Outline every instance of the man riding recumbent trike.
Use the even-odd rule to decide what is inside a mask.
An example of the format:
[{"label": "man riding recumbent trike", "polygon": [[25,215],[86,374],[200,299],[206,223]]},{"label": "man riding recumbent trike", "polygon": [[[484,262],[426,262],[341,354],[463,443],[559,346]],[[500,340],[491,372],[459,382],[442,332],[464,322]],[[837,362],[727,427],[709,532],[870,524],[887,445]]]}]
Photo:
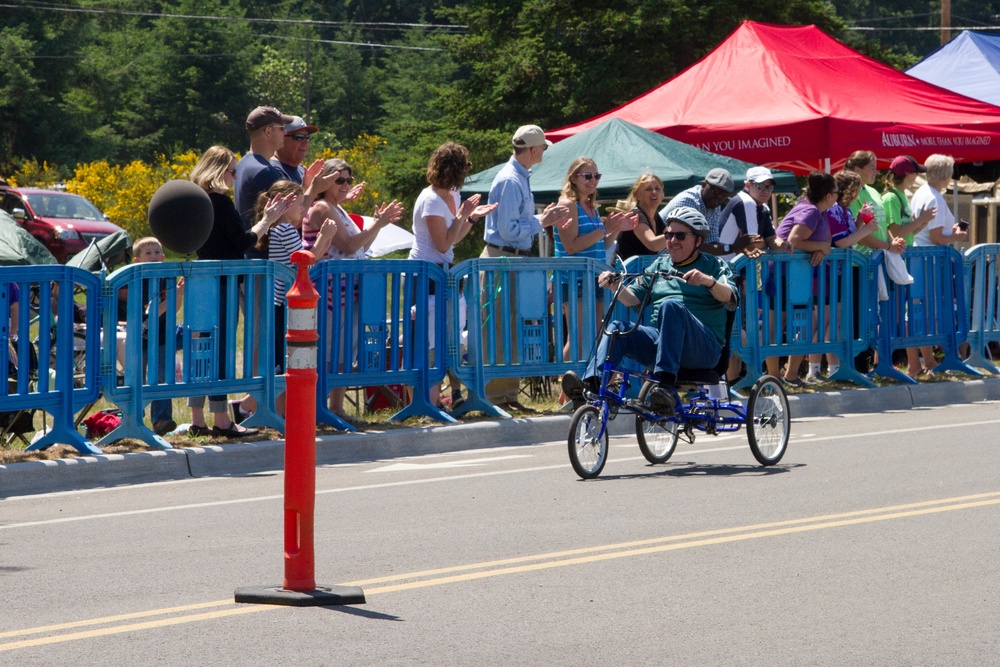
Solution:
[{"label": "man riding recumbent trike", "polygon": [[[569,456],[574,469],[582,478],[596,478],[606,464],[608,451],[608,421],[622,412],[636,415],[636,435],[641,452],[650,463],[663,463],[670,458],[680,437],[692,443],[697,430],[710,434],[737,431],[745,424],[750,448],[757,461],[766,466],[778,464],[786,449],[791,425],[786,392],[776,378],[764,375],[751,389],[746,404],[730,398],[725,376],[729,355],[729,339],[739,298],[727,261],[698,250],[710,233],[704,216],[694,208],[680,207],[667,213],[664,250],[642,274],[603,272],[598,282],[615,293],[599,333],[596,355],[590,359],[582,380],[571,372],[564,375],[562,388],[579,405],[573,416],[568,440]],[[650,325],[618,321],[609,324],[616,300],[641,312],[652,302]],[[619,365],[626,356],[652,372],[635,372]],[[643,383],[637,399],[626,396],[631,382]]]}]

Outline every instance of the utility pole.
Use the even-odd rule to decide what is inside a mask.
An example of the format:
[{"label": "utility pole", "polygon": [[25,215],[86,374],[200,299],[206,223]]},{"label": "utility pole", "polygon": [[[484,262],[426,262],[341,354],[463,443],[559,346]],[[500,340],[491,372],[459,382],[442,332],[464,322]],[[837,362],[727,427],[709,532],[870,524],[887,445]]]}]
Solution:
[{"label": "utility pole", "polygon": [[940,27],[941,25],[940,41],[942,46],[949,42],[951,38],[951,0],[941,0],[941,18]]},{"label": "utility pole", "polygon": [[307,124],[310,123],[311,89],[311,55],[310,44],[307,40],[306,45],[306,57],[305,80],[304,118]]}]

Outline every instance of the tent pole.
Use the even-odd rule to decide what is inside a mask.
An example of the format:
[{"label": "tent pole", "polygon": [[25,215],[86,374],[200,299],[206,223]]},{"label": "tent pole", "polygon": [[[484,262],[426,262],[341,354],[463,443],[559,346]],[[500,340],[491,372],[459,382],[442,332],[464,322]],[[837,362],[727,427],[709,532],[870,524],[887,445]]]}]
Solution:
[{"label": "tent pole", "polygon": [[959,198],[958,184],[956,179],[951,179],[948,186],[953,186],[953,199],[952,206],[953,218],[956,222],[960,219],[958,210]]}]

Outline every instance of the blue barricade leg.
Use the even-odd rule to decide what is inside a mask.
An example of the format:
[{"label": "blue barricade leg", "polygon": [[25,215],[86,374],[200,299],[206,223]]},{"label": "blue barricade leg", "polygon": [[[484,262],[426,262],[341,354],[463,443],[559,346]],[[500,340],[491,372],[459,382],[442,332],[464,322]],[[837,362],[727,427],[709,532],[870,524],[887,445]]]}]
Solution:
[{"label": "blue barricade leg", "polygon": [[73,425],[72,414],[61,410],[59,415],[53,414],[53,425],[49,432],[28,446],[25,450],[43,450],[54,445],[63,444],[72,446],[82,453],[97,455],[103,453],[100,449],[86,439]]}]

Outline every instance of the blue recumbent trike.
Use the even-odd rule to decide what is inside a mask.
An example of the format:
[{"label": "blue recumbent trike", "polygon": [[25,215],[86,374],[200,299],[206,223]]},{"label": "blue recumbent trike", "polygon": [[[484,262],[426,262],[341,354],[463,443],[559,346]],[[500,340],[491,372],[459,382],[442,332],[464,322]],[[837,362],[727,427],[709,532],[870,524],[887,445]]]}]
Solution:
[{"label": "blue recumbent trike", "polygon": [[[719,363],[713,369],[682,369],[678,372],[674,399],[675,409],[672,415],[660,414],[646,404],[646,395],[658,383],[655,375],[614,366],[605,358],[598,392],[584,390],[585,404],[577,409],[572,418],[568,441],[569,458],[576,473],[583,479],[595,478],[600,474],[608,459],[608,422],[622,413],[634,414],[637,441],[642,454],[652,464],[664,463],[671,457],[680,438],[692,444],[698,431],[712,435],[737,431],[745,425],[750,449],[757,461],[764,466],[776,465],[785,453],[790,433],[790,413],[786,394],[780,381],[772,376],[764,375],[751,388],[745,404],[740,400],[733,400],[725,381],[725,373],[729,359],[729,336],[735,316],[731,312],[728,317],[726,342]],[[638,323],[627,331],[607,331],[614,308],[622,289],[648,274],[619,274],[621,280],[605,316],[599,336],[628,336],[636,330]],[[678,279],[681,274],[675,271],[658,271],[656,278]],[[632,382],[643,383],[636,399],[627,396]],[[640,314],[645,310],[651,290],[646,290],[646,298],[637,309]],[[608,349],[609,356],[614,342],[613,337]]]}]

